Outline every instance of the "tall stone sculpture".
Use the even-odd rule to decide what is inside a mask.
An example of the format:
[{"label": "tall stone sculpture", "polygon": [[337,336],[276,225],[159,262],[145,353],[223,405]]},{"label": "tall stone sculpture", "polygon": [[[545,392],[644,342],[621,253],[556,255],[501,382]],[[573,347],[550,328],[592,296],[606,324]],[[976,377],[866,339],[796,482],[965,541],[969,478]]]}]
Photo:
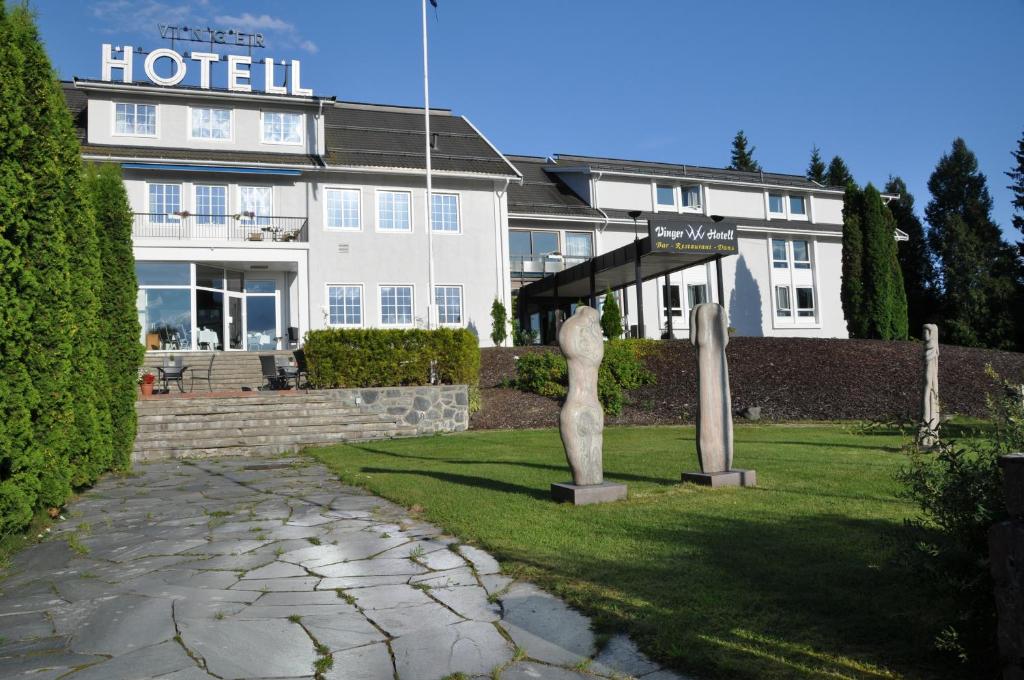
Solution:
[{"label": "tall stone sculpture", "polygon": [[573,479],[573,483],[551,484],[553,500],[570,502],[579,505],[617,500],[626,496],[626,485],[604,483],[602,466],[604,414],[598,396],[598,373],[604,353],[604,341],[597,311],[589,306],[579,306],[572,317],[562,323],[558,336],[560,346],[568,364],[569,385],[567,397],[560,413],[560,432]]},{"label": "tall stone sculpture", "polygon": [[938,440],[937,434],[940,426],[940,414],[938,372],[939,344],[938,339],[938,327],[934,324],[924,324],[923,329],[924,345],[924,373],[922,393],[922,406],[919,435],[918,439],[921,446],[928,448],[934,447]]},{"label": "tall stone sculpture", "polygon": [[687,472],[682,475],[683,480],[714,487],[727,486],[755,486],[757,474],[752,470],[732,470],[733,448],[733,426],[727,361],[725,348],[728,343],[728,330],[724,307],[714,303],[703,303],[693,308],[690,320],[690,341],[697,349],[698,381],[697,448],[700,472]]}]

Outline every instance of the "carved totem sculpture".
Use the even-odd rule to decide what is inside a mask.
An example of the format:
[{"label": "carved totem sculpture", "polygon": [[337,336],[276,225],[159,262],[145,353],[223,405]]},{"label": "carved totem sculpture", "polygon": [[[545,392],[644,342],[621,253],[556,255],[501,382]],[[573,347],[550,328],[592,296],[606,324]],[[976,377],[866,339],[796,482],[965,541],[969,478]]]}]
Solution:
[{"label": "carved totem sculpture", "polygon": [[938,327],[934,324],[925,324],[923,328],[924,346],[924,374],[922,394],[922,407],[919,440],[920,444],[925,447],[934,447],[938,440],[937,435],[940,424],[940,413],[938,371],[939,346],[938,337]]},{"label": "carved totem sculpture", "polygon": [[697,417],[697,449],[701,471],[707,475],[731,470],[733,455],[733,428],[728,370],[725,348],[728,343],[728,328],[724,310],[719,304],[705,303],[696,306],[691,313],[690,341],[697,348],[699,401]]},{"label": "carved totem sculpture", "polygon": [[574,483],[581,486],[603,484],[602,448],[603,442],[604,413],[598,397],[598,372],[604,353],[604,344],[598,312],[589,306],[579,306],[571,318],[563,323],[558,335],[559,344],[568,364],[569,385],[567,397],[560,413],[560,431]]}]

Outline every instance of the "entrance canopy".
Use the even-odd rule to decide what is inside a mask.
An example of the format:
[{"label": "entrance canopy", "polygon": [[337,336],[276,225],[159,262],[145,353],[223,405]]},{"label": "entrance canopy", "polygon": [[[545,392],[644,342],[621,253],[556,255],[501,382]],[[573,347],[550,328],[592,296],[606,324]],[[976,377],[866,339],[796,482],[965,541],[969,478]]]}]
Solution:
[{"label": "entrance canopy", "polygon": [[518,292],[520,300],[557,302],[561,300],[591,300],[606,290],[617,290],[737,253],[736,226],[701,216],[689,218],[652,216],[648,221],[648,236],[522,287]]}]

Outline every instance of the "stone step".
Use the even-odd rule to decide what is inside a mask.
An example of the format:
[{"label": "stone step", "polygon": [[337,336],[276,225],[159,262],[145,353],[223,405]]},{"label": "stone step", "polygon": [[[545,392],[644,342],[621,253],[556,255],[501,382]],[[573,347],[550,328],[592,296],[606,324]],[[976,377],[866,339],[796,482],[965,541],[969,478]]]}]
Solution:
[{"label": "stone step", "polygon": [[257,404],[240,406],[218,405],[171,408],[161,411],[137,411],[140,422],[151,419],[155,422],[161,422],[173,417],[183,418],[189,416],[212,418],[222,415],[239,414],[258,414],[262,416],[267,414],[280,415],[308,413],[320,413],[326,411],[344,413],[357,411],[357,406],[336,402],[332,403],[307,402],[290,404]]},{"label": "stone step", "polygon": [[338,427],[332,432],[323,433],[270,435],[252,435],[246,432],[233,437],[187,438],[182,440],[170,439],[136,442],[135,451],[139,452],[146,451],[208,450],[237,447],[241,448],[268,445],[292,445],[299,447],[360,439],[400,436],[410,436],[416,433],[415,426],[399,427],[381,424],[376,427],[361,425],[346,427]]},{"label": "stone step", "polygon": [[205,421],[148,423],[139,424],[135,441],[165,438],[171,433],[185,437],[193,437],[197,433],[217,432],[222,433],[271,433],[278,431],[290,433],[321,430],[328,432],[343,426],[383,423],[394,424],[399,422],[399,418],[384,414],[372,414],[368,415],[348,415],[344,417],[327,417],[284,419],[260,419],[256,420],[242,419]]},{"label": "stone step", "polygon": [[341,438],[332,442],[316,444],[270,444],[227,447],[201,448],[167,448],[163,449],[147,448],[146,450],[133,452],[133,459],[137,461],[150,461],[183,458],[207,458],[214,457],[276,455],[290,453],[294,453],[306,448],[312,448],[351,441],[383,440],[392,438],[391,434],[377,433],[368,433],[364,436],[348,438]]}]

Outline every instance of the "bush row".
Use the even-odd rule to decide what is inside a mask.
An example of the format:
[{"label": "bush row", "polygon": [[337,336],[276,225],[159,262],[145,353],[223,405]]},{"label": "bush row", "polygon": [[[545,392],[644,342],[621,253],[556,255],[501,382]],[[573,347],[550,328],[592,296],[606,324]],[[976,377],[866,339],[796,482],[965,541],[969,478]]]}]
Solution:
[{"label": "bush row", "polygon": [[70,115],[29,9],[21,4],[8,11],[0,4],[0,239],[0,532],[7,533],[24,527],[38,508],[62,506],[74,488],[92,483],[105,470],[128,465],[135,432],[135,375],[142,356],[135,305],[135,278],[131,247],[131,220],[126,195],[117,168],[84,168]]},{"label": "bush row", "polygon": [[310,331],[306,336],[304,350],[310,384],[318,388],[334,388],[445,384],[465,384],[475,388],[479,383],[480,355],[477,337],[467,330],[442,328],[434,330],[352,329],[330,329]]},{"label": "bush row", "polygon": [[[655,345],[653,340],[611,340],[605,344],[605,351],[598,377],[598,397],[606,413],[613,415],[619,415],[627,402],[626,391],[655,383],[654,374],[644,367],[643,358]],[[550,351],[541,353],[529,353],[519,357],[516,363],[517,378],[512,383],[518,389],[548,397],[561,398],[566,395],[568,386],[568,369],[566,359],[559,353]]]}]

